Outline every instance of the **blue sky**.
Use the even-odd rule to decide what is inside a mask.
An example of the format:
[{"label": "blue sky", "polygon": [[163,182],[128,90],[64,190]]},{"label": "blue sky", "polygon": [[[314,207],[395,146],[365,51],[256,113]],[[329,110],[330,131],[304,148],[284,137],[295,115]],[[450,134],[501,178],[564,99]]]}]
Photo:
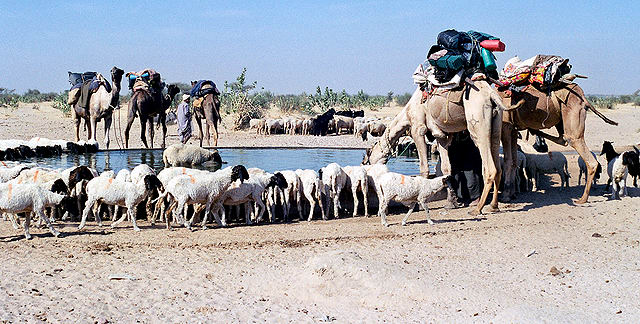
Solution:
[{"label": "blue sky", "polygon": [[507,51],[496,54],[499,66],[515,54],[524,59],[539,53],[559,55],[570,58],[574,72],[590,76],[588,80],[579,80],[585,91],[592,94],[628,94],[640,88],[640,3],[635,1],[363,1],[173,1],[4,1],[0,2],[0,86],[21,92],[31,87],[46,91],[60,91],[68,88],[67,71],[95,70],[106,74],[113,65],[129,71],[151,67],[160,72],[167,82],[186,82],[193,79],[211,79],[220,85],[226,80],[233,80],[247,66],[249,81],[257,80],[259,86],[276,93],[313,92],[318,85],[355,92],[361,89],[370,94],[402,93],[413,91],[411,75],[440,31],[452,28],[464,31],[473,29],[499,36],[507,46]]}]

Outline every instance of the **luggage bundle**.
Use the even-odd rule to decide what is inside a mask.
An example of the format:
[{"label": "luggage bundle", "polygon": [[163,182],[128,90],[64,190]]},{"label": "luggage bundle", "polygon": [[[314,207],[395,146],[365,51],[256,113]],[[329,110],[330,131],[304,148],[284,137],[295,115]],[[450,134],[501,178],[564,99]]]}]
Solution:
[{"label": "luggage bundle", "polygon": [[549,55],[537,55],[522,62],[517,56],[507,61],[504,68],[500,74],[500,83],[502,83],[502,87],[511,87],[515,88],[522,87],[529,85],[533,85],[539,88],[544,88],[556,85],[561,81],[562,76],[570,73],[572,66],[568,63],[570,59],[565,59],[559,56]]},{"label": "luggage bundle", "polygon": [[129,89],[134,90],[148,90],[150,89],[160,91],[164,88],[164,84],[161,80],[161,75],[154,70],[150,69],[146,69],[138,72],[130,72],[125,75],[128,81]]},{"label": "luggage bundle", "polygon": [[495,51],[504,51],[505,45],[497,37],[476,31],[460,32],[452,29],[441,32],[437,38],[437,44],[432,46],[428,52],[426,64],[423,68],[429,74],[434,75],[437,82],[445,82],[452,79],[457,75],[481,72],[491,75],[497,74],[496,69],[495,57],[492,52]]},{"label": "luggage bundle", "polygon": [[75,73],[69,71],[68,73],[70,82],[72,86],[68,94],[67,104],[72,106],[80,101],[80,107],[87,107],[91,93],[95,92],[101,85],[105,86],[107,91],[111,92],[111,87],[109,83],[100,73],[94,72]]},{"label": "luggage bundle", "polygon": [[216,86],[214,82],[210,80],[200,80],[195,83],[190,91],[190,95],[193,99],[192,103],[193,107],[197,108],[201,107],[205,96],[208,94],[213,94],[216,96],[220,95],[220,93]]}]

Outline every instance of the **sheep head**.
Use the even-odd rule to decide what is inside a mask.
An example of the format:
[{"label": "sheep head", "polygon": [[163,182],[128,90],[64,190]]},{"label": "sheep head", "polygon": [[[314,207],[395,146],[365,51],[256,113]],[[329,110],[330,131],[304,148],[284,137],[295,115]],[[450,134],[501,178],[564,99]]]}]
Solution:
[{"label": "sheep head", "polygon": [[247,169],[242,165],[237,165],[232,168],[231,181],[233,182],[239,179],[241,183],[245,180],[249,179],[249,175]]},{"label": "sheep head", "polygon": [[628,171],[630,175],[635,177],[640,176],[640,161],[638,153],[634,151],[628,151],[623,153],[622,157],[623,161],[623,165],[625,165],[628,167]]},{"label": "sheep head", "polygon": [[74,198],[68,196],[64,196],[61,200],[59,204],[56,205],[64,212],[70,211],[74,211],[75,208],[77,208],[76,201]]},{"label": "sheep head", "polygon": [[76,184],[82,181],[83,180],[89,180],[93,179],[94,175],[93,174],[89,169],[88,167],[84,166],[79,166],[72,171],[69,176],[69,180],[68,182],[71,189],[75,188]]},{"label": "sheep head", "polygon": [[272,187],[276,187],[276,186],[281,189],[287,188],[288,184],[285,177],[279,172],[277,172],[270,178],[269,182],[266,187],[267,188]]},{"label": "sheep head", "polygon": [[69,190],[67,186],[63,180],[62,179],[58,179],[56,180],[55,180],[50,190],[50,191],[54,193],[66,195],[67,194]]},{"label": "sheep head", "polygon": [[164,189],[161,181],[154,175],[146,175],[144,178],[144,182],[146,190],[150,192],[152,192],[156,190],[156,189],[160,191],[164,191]]},{"label": "sheep head", "polygon": [[215,163],[222,164],[222,160],[220,155],[218,151],[216,150],[209,150],[208,153],[207,160],[210,161],[214,161]]}]

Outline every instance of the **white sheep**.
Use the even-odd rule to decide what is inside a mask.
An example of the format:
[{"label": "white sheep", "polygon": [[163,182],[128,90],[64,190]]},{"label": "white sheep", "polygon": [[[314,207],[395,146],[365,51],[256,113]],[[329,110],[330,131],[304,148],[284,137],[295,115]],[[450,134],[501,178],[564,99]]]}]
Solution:
[{"label": "white sheep", "polygon": [[209,150],[193,145],[177,143],[170,146],[163,151],[163,159],[165,167],[176,166],[193,166],[202,164],[208,161],[213,161],[220,164],[222,161],[217,150]]},{"label": "white sheep", "polygon": [[265,124],[265,120],[263,119],[250,119],[249,123],[250,127],[250,129],[255,129],[257,134],[261,134],[264,133]]},{"label": "white sheep", "polygon": [[[158,178],[153,175],[146,175],[142,183],[136,184],[132,182],[121,181],[110,178],[102,177],[96,177],[89,181],[86,187],[88,198],[83,213],[81,222],[77,229],[80,230],[85,227],[86,220],[89,213],[96,203],[99,201],[106,204],[119,206],[127,208],[127,212],[132,222],[135,231],[140,231],[136,221],[136,206],[147,197],[148,194],[161,187],[162,185]],[[127,215],[124,215],[117,221],[110,226],[114,227],[124,220]],[[99,213],[94,213],[99,226],[103,225],[102,224]]]},{"label": "white sheep", "polygon": [[19,164],[12,167],[0,167],[0,183],[8,182],[9,181],[17,177],[21,172],[21,171],[31,168],[28,166]]},{"label": "white sheep", "polygon": [[289,219],[291,208],[292,202],[296,201],[298,213],[302,216],[302,203],[301,198],[302,192],[302,183],[300,178],[295,171],[287,170],[279,171],[284,177],[286,179],[287,185],[283,190],[283,213],[286,221]]},{"label": "white sheep", "polygon": [[339,219],[339,209],[340,205],[339,200],[340,193],[345,186],[347,181],[347,175],[337,163],[331,163],[328,165],[320,169],[318,173],[324,185],[323,191],[329,201],[327,204],[327,209],[331,203],[333,203],[334,217]]},{"label": "white sheep", "polygon": [[354,208],[353,213],[354,218],[357,214],[359,202],[357,192],[360,190],[363,194],[365,216],[369,217],[368,208],[368,176],[366,170],[361,166],[345,166],[343,169],[348,178],[348,183],[350,186],[352,191]]},{"label": "white sheep", "polygon": [[526,160],[526,174],[529,180],[533,182],[533,191],[537,191],[539,188],[540,175],[544,174],[557,173],[559,174],[561,181],[561,187],[569,187],[569,180],[568,165],[566,157],[561,152],[550,152],[546,153],[524,153]]},{"label": "white sheep", "polygon": [[309,135],[312,127],[313,123],[311,119],[307,118],[308,119],[303,120],[302,125],[302,134],[305,135]]},{"label": "white sheep", "polygon": [[364,165],[362,166],[367,173],[369,190],[373,190],[376,196],[379,196],[377,183],[377,179],[384,174],[389,172],[388,168],[386,164],[375,164],[371,165]]},{"label": "white sheep", "polygon": [[[204,175],[208,175],[212,173],[208,171],[190,168],[180,167],[169,167],[171,168],[166,168],[159,172],[157,176],[161,182],[164,188],[166,188],[171,180],[177,176],[186,175],[190,175],[194,177],[198,177]],[[150,222],[153,227],[159,214],[161,222],[165,217],[165,208],[166,196],[161,196],[163,197],[158,198],[153,215]],[[177,222],[176,218],[172,221]],[[166,220],[168,223],[168,218]]]},{"label": "white sheep", "polygon": [[[53,207],[57,205],[64,205],[63,201],[66,196],[57,194],[45,189],[41,186],[36,184],[25,184],[3,183],[0,186],[0,212],[4,212],[13,214],[26,213],[26,218],[24,223],[25,237],[31,239],[29,228],[32,211],[42,220],[44,220],[52,234],[57,237],[60,233],[52,225],[48,217],[45,216],[44,211],[45,207]],[[15,220],[11,219],[14,224],[16,228]]]},{"label": "white sheep", "polygon": [[336,130],[336,134],[340,134],[343,129],[347,131],[347,133],[352,133],[354,128],[354,123],[353,118],[344,116],[334,116]]},{"label": "white sheep", "polygon": [[[327,219],[321,194],[323,190],[323,185],[322,181],[316,172],[312,170],[305,170],[297,169],[295,172],[298,176],[300,178],[302,187],[301,190],[304,195],[305,199],[309,202],[310,206],[309,214],[307,220],[311,222],[316,204],[319,203],[323,221]],[[299,211],[301,219],[305,213],[303,210]]]},{"label": "white sheep", "polygon": [[394,201],[399,202],[409,207],[409,211],[402,220],[402,226],[406,225],[406,222],[417,204],[427,212],[427,222],[432,225],[434,224],[429,215],[429,210],[427,204],[438,192],[446,187],[448,182],[448,176],[442,176],[430,179],[420,176],[407,176],[397,173],[389,172],[379,177],[377,183],[379,195],[379,213],[382,225],[389,226],[386,216],[388,205],[390,201]]},{"label": "white sheep", "polygon": [[[244,181],[249,178],[248,172],[244,166],[240,165],[232,167],[228,167],[206,175],[200,175],[196,177],[189,175],[181,175],[171,179],[165,189],[165,193],[159,197],[161,198],[165,195],[171,195],[175,201],[171,205],[167,213],[174,209],[174,219],[184,224],[185,227],[191,229],[191,221],[187,222],[181,215],[184,209],[187,204],[205,204],[205,213],[203,217],[205,220],[210,212],[212,207],[216,202],[236,180]],[[214,213],[218,225],[222,226],[221,219]],[[166,225],[169,226],[168,220]]]},{"label": "white sheep", "polygon": [[[254,201],[256,210],[254,212],[257,222],[261,222],[266,206],[262,201],[262,197],[265,190],[271,187],[276,186],[284,189],[287,185],[286,180],[281,173],[277,172],[274,174],[259,174],[251,175],[248,180],[234,187],[227,189],[225,193],[217,200],[217,204],[212,212],[217,214],[218,210],[222,212],[221,222],[223,226],[227,226],[226,217],[223,205],[230,205],[234,206],[241,205],[245,205],[246,223],[250,226],[251,222],[249,203]],[[205,223],[207,218],[203,218],[202,227],[206,228]],[[270,213],[270,221],[273,222],[273,215]]]}]

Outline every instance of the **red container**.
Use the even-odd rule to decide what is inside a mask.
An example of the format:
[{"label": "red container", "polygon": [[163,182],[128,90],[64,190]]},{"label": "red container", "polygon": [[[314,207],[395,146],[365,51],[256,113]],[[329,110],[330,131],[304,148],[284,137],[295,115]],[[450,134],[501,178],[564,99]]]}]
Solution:
[{"label": "red container", "polygon": [[505,49],[505,44],[500,41],[499,39],[494,39],[496,40],[485,40],[481,42],[480,41],[480,46],[490,51],[495,52],[503,52]]}]

